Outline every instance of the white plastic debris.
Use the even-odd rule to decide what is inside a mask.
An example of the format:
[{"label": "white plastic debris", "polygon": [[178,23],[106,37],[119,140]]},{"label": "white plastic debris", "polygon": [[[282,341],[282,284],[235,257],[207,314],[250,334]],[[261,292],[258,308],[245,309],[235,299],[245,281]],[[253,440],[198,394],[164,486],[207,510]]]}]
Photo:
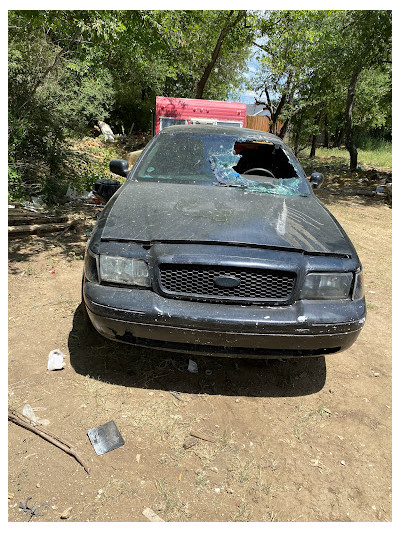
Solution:
[{"label": "white plastic debris", "polygon": [[78,192],[76,188],[71,188],[69,185],[66,194],[66,196],[68,200],[72,200],[77,199],[78,196]]},{"label": "white plastic debris", "polygon": [[26,404],[23,409],[22,412],[23,415],[30,420],[35,423],[37,423],[39,419],[38,418],[34,413],[33,409],[32,408],[29,404]]},{"label": "white plastic debris", "polygon": [[65,356],[59,349],[54,350],[50,351],[48,361],[48,370],[59,370],[63,369],[66,365],[66,363],[62,360],[66,357]]},{"label": "white plastic debris", "polygon": [[[49,420],[47,419],[41,419],[36,416],[34,412],[34,409],[28,404],[26,404],[22,410],[22,414],[32,422],[35,424],[39,424],[43,426],[46,426],[50,424]],[[35,408],[36,410],[39,409],[44,409],[42,408]]]},{"label": "white plastic debris", "polygon": [[141,513],[151,522],[164,522],[164,520],[155,513],[152,509],[148,508],[147,508]]},{"label": "white plastic debris", "polygon": [[197,363],[192,360],[189,360],[188,367],[188,371],[192,373],[198,373],[198,368]]},{"label": "white plastic debris", "polygon": [[46,207],[46,205],[43,199],[44,198],[38,197],[33,197],[32,195],[32,202],[35,207]]}]

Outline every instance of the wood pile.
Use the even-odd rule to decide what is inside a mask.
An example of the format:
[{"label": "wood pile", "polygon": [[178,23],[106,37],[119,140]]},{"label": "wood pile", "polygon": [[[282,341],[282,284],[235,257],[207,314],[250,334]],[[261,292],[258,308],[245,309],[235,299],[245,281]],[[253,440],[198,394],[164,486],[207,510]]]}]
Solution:
[{"label": "wood pile", "polygon": [[9,204],[8,213],[8,233],[9,239],[15,237],[20,237],[24,235],[50,233],[62,231],[65,232],[74,227],[77,221],[70,221],[67,216],[61,215],[54,215],[40,211],[24,208],[21,203]]}]

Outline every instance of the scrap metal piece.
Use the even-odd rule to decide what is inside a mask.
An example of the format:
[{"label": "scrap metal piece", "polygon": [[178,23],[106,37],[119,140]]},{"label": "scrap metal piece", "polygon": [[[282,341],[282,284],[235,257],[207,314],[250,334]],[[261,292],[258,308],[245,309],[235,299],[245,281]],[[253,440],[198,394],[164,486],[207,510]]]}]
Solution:
[{"label": "scrap metal piece", "polygon": [[97,455],[101,455],[120,447],[124,445],[125,442],[120,433],[114,421],[111,421],[104,424],[94,428],[90,429],[87,434],[94,448]]}]

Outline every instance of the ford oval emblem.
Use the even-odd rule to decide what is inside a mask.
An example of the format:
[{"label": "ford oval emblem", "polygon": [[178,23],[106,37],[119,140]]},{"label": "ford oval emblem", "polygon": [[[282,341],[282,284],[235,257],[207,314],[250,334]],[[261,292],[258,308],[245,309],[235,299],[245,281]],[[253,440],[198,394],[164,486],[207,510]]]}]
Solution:
[{"label": "ford oval emblem", "polygon": [[214,278],[214,284],[222,288],[234,288],[240,285],[240,279],[230,276],[219,276]]}]

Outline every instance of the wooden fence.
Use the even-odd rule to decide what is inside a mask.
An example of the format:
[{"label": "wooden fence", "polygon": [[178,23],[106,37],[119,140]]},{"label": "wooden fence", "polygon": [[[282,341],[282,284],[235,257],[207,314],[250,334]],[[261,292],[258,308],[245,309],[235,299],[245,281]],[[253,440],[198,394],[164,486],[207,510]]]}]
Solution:
[{"label": "wooden fence", "polygon": [[[252,129],[269,132],[270,121],[269,117],[256,115],[248,115],[246,121],[246,127]],[[276,125],[276,129],[275,134],[278,135],[283,125],[283,121],[278,121]]]}]

